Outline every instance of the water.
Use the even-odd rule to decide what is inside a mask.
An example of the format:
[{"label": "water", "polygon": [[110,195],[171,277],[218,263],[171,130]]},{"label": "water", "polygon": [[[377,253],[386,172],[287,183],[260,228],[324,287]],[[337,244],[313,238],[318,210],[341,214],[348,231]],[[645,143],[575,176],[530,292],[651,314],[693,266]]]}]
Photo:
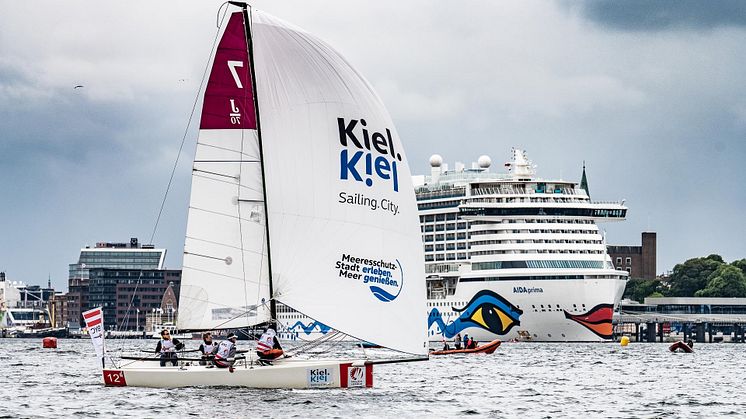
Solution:
[{"label": "water", "polygon": [[[59,340],[57,350],[42,349],[40,339],[0,339],[0,417],[157,417],[162,415],[182,417],[211,417],[219,413],[229,417],[451,417],[467,415],[498,417],[668,417],[675,418],[746,416],[746,385],[742,368],[746,345],[728,344],[697,344],[693,354],[671,354],[665,344],[630,344],[626,349],[616,344],[569,344],[505,343],[492,355],[436,357],[427,362],[385,365],[374,367],[374,388],[345,390],[260,390],[236,388],[189,388],[185,389],[105,388],[101,383],[101,375],[89,340]],[[155,341],[134,340],[109,343],[130,348],[154,347]],[[197,342],[188,342],[188,346],[197,346]]]}]

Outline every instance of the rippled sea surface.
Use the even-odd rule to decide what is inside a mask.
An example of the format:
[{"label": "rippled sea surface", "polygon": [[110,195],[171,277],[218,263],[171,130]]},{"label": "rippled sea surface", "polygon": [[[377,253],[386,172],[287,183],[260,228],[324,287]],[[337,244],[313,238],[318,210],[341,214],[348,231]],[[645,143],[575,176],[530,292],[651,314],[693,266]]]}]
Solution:
[{"label": "rippled sea surface", "polygon": [[[57,349],[41,349],[41,339],[0,339],[0,417],[190,417],[212,417],[217,414],[226,417],[451,417],[467,415],[497,417],[690,417],[746,416],[745,344],[697,344],[693,354],[669,353],[667,344],[640,343],[622,347],[617,343],[589,344],[504,343],[493,355],[464,355],[433,358],[426,362],[380,365],[374,368],[374,388],[346,390],[260,390],[237,388],[189,388],[185,389],[107,388],[103,386],[100,372],[90,341],[59,339]],[[106,345],[133,349],[153,347],[156,342],[141,340],[119,341]],[[384,356],[382,351],[368,350],[370,356]],[[347,348],[348,354],[361,354],[360,350]],[[197,347],[199,343],[192,341],[186,344]]]}]

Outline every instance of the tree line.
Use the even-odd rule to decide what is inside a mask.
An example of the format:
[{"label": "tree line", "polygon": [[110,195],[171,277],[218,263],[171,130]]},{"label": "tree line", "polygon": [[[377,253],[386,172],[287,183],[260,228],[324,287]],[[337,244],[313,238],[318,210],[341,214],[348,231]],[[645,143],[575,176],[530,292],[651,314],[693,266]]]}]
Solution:
[{"label": "tree line", "polygon": [[727,264],[720,255],[712,254],[706,257],[694,258],[676,265],[669,276],[652,279],[631,278],[628,282],[623,298],[627,298],[641,302],[647,297],[746,297],[746,259],[737,260]]}]

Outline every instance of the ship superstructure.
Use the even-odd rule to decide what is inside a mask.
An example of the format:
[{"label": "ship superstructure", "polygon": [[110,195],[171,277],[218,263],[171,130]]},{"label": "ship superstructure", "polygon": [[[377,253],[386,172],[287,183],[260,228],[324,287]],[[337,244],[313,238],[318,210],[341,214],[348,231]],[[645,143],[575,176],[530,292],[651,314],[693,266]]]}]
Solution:
[{"label": "ship superstructure", "polygon": [[622,202],[592,202],[587,190],[570,181],[541,179],[536,176],[535,169],[523,150],[513,149],[511,161],[505,164],[508,173],[490,172],[491,158],[483,156],[469,168],[458,162],[451,172],[438,154],[430,158],[431,175],[414,177],[424,245],[428,302],[428,333],[432,342],[467,334],[482,341],[497,337],[544,341],[593,341],[611,338],[611,319],[614,307],[618,305],[627,280],[627,272],[615,269],[607,253],[604,236],[597,226],[597,222],[625,220],[627,209]]}]

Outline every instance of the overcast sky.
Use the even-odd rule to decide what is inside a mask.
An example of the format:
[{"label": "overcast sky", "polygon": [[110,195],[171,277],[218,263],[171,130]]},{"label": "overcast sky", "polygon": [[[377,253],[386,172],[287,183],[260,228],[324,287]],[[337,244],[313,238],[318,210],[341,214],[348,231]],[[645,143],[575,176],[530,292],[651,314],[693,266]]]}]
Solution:
[{"label": "overcast sky", "polygon": [[[253,5],[315,33],[343,53],[376,87],[394,120],[416,174],[426,173],[428,157],[437,152],[452,166],[457,161],[468,163],[487,153],[499,169],[514,145],[526,149],[542,177],[579,180],[585,159],[593,200],[627,200],[628,221],[604,224],[609,244],[639,244],[642,230],[657,231],[659,273],[688,258],[719,252],[728,261],[746,257],[746,168],[746,3],[734,1],[704,2],[680,1],[497,2],[375,1],[256,1]],[[153,2],[24,2],[0,0],[0,268],[12,279],[40,285],[51,275],[53,287],[66,290],[68,264],[77,262],[80,248],[101,241],[149,240],[215,34],[218,1],[176,2],[169,9]],[[180,269],[196,131],[189,132],[154,244],[168,249],[167,267]]]}]

